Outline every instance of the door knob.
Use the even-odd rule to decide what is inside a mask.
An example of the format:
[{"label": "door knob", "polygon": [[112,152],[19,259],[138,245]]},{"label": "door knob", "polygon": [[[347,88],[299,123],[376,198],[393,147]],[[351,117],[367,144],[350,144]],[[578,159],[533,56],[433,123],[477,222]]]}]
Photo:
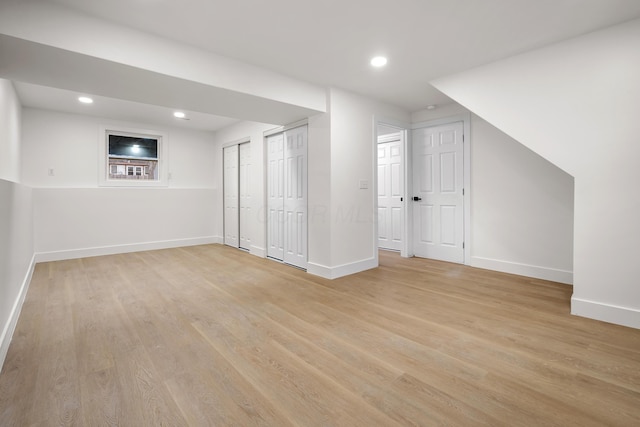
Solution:
[{"label": "door knob", "polygon": [[422,199],[420,197],[414,196],[413,199],[413,201],[421,201]]}]

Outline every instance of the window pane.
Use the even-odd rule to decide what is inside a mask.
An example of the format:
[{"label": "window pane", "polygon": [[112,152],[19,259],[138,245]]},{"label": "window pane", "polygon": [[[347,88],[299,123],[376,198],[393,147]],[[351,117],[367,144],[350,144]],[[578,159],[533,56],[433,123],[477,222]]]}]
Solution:
[{"label": "window pane", "polygon": [[137,181],[141,183],[144,181],[159,181],[160,161],[159,155],[162,144],[162,138],[153,135],[133,134],[120,133],[116,131],[106,131],[107,142],[107,180]]},{"label": "window pane", "polygon": [[109,135],[108,152],[109,157],[113,156],[133,158],[156,159],[158,158],[158,139],[136,137],[120,135]]}]

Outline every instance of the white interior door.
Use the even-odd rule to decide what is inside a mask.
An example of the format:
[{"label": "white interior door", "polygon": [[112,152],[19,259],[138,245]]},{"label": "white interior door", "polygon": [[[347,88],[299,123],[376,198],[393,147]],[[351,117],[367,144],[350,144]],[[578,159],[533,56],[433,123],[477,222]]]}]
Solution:
[{"label": "white interior door", "polygon": [[413,180],[413,240],[414,252],[416,256],[460,263],[464,263],[464,225],[463,186],[464,182],[463,135],[463,122],[458,122],[439,126],[415,129],[412,136]]},{"label": "white interior door", "polygon": [[238,164],[238,145],[223,148],[223,166],[224,174],[223,178],[224,218],[224,244],[235,247],[239,247],[239,214],[238,210],[239,206],[238,187],[239,181]]},{"label": "white interior door", "polygon": [[285,231],[284,262],[302,268],[307,268],[307,125],[286,131],[284,135],[285,139],[284,156],[285,160],[284,181],[285,190],[284,197],[284,227]]},{"label": "white interior door", "polygon": [[400,133],[391,137],[385,136],[378,140],[387,142],[379,142],[378,147],[378,248],[401,251],[402,247],[403,225],[403,203],[402,198],[404,194],[403,142]]},{"label": "white interior door", "polygon": [[267,137],[267,256],[280,260],[284,260],[284,134],[277,134]]},{"label": "white interior door", "polygon": [[243,143],[238,145],[239,153],[239,247],[245,249],[250,250],[251,244],[251,237],[250,227],[252,215],[252,197],[250,184],[252,175],[251,143]]}]

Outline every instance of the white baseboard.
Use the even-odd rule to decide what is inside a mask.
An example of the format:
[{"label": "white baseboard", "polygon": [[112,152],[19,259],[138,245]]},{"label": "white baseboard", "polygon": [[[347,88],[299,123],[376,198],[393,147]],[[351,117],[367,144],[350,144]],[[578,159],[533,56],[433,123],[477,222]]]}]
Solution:
[{"label": "white baseboard", "polygon": [[211,243],[218,244],[224,244],[224,238],[221,236],[214,236],[210,238],[212,239]]},{"label": "white baseboard", "polygon": [[352,263],[331,267],[321,265],[309,262],[307,268],[307,272],[314,275],[329,279],[334,279],[378,267],[378,260],[374,257],[369,259],[363,260]]},{"label": "white baseboard", "polygon": [[261,248],[253,245],[251,245],[250,250],[250,254],[263,258],[267,257],[266,256],[266,252],[265,248]]},{"label": "white baseboard", "polygon": [[192,238],[141,243],[118,245],[58,251],[46,252],[39,252],[35,254],[36,262],[44,262],[57,261],[81,258],[117,254],[153,250],[199,245],[221,243],[220,238],[215,236]]},{"label": "white baseboard", "polygon": [[573,272],[569,271],[537,266],[480,257],[472,256],[470,266],[480,268],[508,273],[518,275],[552,281],[567,284],[573,284]]},{"label": "white baseboard", "polygon": [[18,295],[15,301],[7,323],[4,327],[0,336],[0,371],[1,373],[9,348],[20,314],[33,274],[36,263],[35,254],[32,257],[28,270],[23,281]]},{"label": "white baseboard", "polygon": [[571,314],[606,322],[633,328],[640,329],[640,310],[596,302],[573,297],[571,299]]}]

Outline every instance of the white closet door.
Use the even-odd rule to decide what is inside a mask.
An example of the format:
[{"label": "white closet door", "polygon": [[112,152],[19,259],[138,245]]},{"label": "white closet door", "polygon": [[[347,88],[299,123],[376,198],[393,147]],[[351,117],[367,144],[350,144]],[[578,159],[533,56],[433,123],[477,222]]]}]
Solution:
[{"label": "white closet door", "polygon": [[251,146],[250,143],[243,143],[239,145],[239,224],[239,247],[245,249],[249,250],[251,246],[251,237],[250,226],[252,218],[252,202],[251,185],[250,185],[252,173]]},{"label": "white closet door", "polygon": [[239,214],[238,210],[239,206],[238,187],[239,180],[238,167],[238,145],[223,148],[224,180],[223,190],[224,192],[224,244],[238,248],[239,244]]},{"label": "white closet door", "polygon": [[284,151],[285,163],[284,183],[285,187],[284,201],[285,227],[284,261],[292,265],[307,269],[307,125],[285,131],[285,147]]},{"label": "white closet door", "polygon": [[267,256],[280,260],[284,260],[284,154],[284,134],[276,134],[267,138],[267,217]]}]

